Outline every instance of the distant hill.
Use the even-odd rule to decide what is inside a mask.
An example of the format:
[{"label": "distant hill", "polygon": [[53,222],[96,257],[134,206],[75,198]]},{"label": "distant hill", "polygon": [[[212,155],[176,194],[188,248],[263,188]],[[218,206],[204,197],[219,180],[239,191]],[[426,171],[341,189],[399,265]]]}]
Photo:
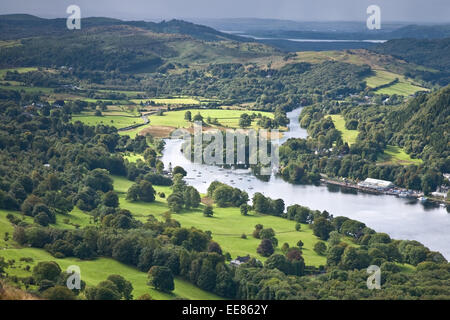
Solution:
[{"label": "distant hill", "polygon": [[138,73],[172,69],[177,65],[181,67],[192,64],[231,62],[235,59],[242,60],[282,54],[275,49],[247,39],[225,34],[211,28],[179,20],[165,21],[158,23],[139,21],[124,22],[120,20],[107,18],[86,18],[81,21],[81,30],[67,30],[65,19],[43,19],[28,15],[0,15],[0,34],[4,40],[15,40],[0,50],[0,68],[25,66],[59,67],[63,66],[71,67],[79,71],[84,70],[114,71]]},{"label": "distant hill", "polygon": [[437,83],[441,85],[446,85],[450,83],[450,38],[446,38],[444,39],[435,39],[431,40],[425,39],[403,39],[391,40],[372,48],[371,50],[377,53],[388,55],[425,67],[423,70],[416,70],[407,76],[419,76],[424,80]]},{"label": "distant hill", "polygon": [[[180,20],[163,21],[159,23],[142,21],[123,21],[118,19],[99,17],[91,17],[89,18],[82,18],[81,23],[82,28],[90,28],[104,26],[114,26],[123,25],[137,27],[158,33],[179,34],[186,35],[199,40],[212,41],[230,40],[235,41],[251,41],[238,36],[220,32],[212,28]],[[59,35],[70,32],[66,27],[66,18],[48,19],[40,18],[35,16],[23,14],[13,14],[11,15],[0,15],[0,40],[7,40],[50,35]]]}]

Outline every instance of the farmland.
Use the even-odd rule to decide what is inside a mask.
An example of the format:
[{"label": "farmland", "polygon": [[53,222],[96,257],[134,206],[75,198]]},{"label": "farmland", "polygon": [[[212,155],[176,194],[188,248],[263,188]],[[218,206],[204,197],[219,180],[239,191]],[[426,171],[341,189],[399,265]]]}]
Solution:
[{"label": "farmland", "polygon": [[[221,126],[231,128],[239,128],[239,118],[244,112],[250,115],[253,113],[260,114],[273,119],[273,114],[269,112],[250,111],[242,110],[207,109],[188,109],[190,110],[185,110],[165,112],[163,116],[155,115],[149,116],[150,124],[153,126],[167,126],[177,128],[186,128],[191,127],[192,123],[184,119],[184,116],[187,111],[190,111],[193,118],[198,113],[200,113],[205,122],[209,116],[212,119],[217,119],[220,125]],[[252,122],[252,127],[256,129],[256,120]]]},{"label": "farmland", "polygon": [[[384,94],[391,95],[396,94],[405,96],[412,95],[419,91],[428,91],[428,89],[419,86],[415,84],[409,79],[402,75],[391,72],[384,70],[374,70],[375,75],[366,78],[366,83],[368,87],[375,89],[375,93],[380,94]],[[385,86],[386,87],[377,88],[381,86]]]},{"label": "farmland", "polygon": [[119,115],[108,115],[96,116],[88,114],[83,114],[79,115],[75,115],[71,118],[73,122],[80,121],[87,125],[94,126],[101,124],[106,125],[113,126],[119,129],[138,124],[143,123],[143,121],[140,117],[136,117]]},{"label": "farmland", "polygon": [[418,165],[422,164],[423,161],[420,159],[414,159],[409,156],[403,149],[397,146],[388,145],[383,154],[379,155],[378,160],[377,158],[378,163],[390,164],[409,165],[413,164]]},{"label": "farmland", "polygon": [[358,130],[349,130],[345,128],[345,120],[342,115],[330,115],[331,119],[332,119],[336,129],[341,132],[343,141],[346,142],[350,145],[354,144],[356,141],[357,137],[359,133]]}]

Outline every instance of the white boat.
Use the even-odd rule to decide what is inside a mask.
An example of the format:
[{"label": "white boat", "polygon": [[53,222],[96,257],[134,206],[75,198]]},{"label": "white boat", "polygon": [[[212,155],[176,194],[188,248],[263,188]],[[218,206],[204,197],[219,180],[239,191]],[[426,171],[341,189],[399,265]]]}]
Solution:
[{"label": "white boat", "polygon": [[425,197],[419,197],[418,199],[419,201],[424,203],[425,202],[429,199]]}]

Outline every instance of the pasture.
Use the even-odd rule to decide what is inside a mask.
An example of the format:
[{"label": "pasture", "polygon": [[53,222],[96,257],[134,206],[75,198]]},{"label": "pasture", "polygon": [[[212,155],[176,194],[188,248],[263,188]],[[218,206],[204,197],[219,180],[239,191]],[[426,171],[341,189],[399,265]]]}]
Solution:
[{"label": "pasture", "polygon": [[[239,127],[239,119],[242,113],[246,113],[250,115],[253,113],[262,115],[273,119],[273,114],[269,112],[250,111],[242,110],[209,109],[189,109],[187,110],[171,111],[165,112],[163,116],[155,115],[149,116],[151,126],[167,126],[177,128],[187,128],[191,127],[192,123],[184,119],[185,113],[190,110],[193,119],[196,114],[200,113],[203,118],[204,122],[206,122],[209,116],[212,120],[217,119],[220,127],[237,128]],[[257,118],[252,123],[252,127],[256,128]]]},{"label": "pasture", "polygon": [[329,115],[331,118],[334,124],[336,129],[341,132],[343,141],[348,143],[350,145],[354,144],[356,141],[357,137],[359,133],[358,130],[349,130],[345,128],[345,120],[343,116],[341,115]]},{"label": "pasture", "polygon": [[384,150],[383,154],[379,155],[377,161],[380,164],[388,164],[409,165],[419,165],[424,162],[420,159],[414,159],[409,155],[401,148],[397,146],[388,145],[386,149]]}]

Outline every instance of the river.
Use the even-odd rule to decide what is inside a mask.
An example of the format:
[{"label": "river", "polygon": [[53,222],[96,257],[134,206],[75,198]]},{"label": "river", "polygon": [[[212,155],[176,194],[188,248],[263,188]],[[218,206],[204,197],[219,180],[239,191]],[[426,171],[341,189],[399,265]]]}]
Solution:
[{"label": "river", "polygon": [[[205,194],[210,183],[215,180],[237,187],[248,192],[250,197],[256,192],[260,192],[272,198],[282,198],[287,206],[294,204],[298,204],[310,207],[311,209],[326,210],[335,216],[345,216],[363,222],[369,227],[379,232],[384,232],[396,239],[419,241],[432,250],[441,252],[446,258],[450,260],[450,216],[445,208],[428,204],[423,204],[415,200],[405,199],[387,195],[376,195],[364,193],[332,186],[294,185],[288,183],[273,175],[268,183],[257,179],[248,170],[237,170],[223,169],[219,167],[192,163],[182,155],[180,148],[183,141],[167,139],[162,159],[166,168],[171,163],[172,167],[179,165],[187,171],[186,182]],[[301,108],[287,114],[290,120],[289,130],[279,142],[283,142],[290,138],[307,138],[306,130],[300,127],[298,120]]]}]

